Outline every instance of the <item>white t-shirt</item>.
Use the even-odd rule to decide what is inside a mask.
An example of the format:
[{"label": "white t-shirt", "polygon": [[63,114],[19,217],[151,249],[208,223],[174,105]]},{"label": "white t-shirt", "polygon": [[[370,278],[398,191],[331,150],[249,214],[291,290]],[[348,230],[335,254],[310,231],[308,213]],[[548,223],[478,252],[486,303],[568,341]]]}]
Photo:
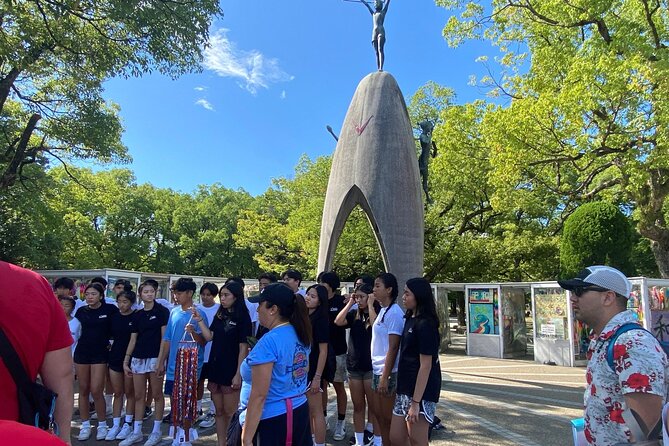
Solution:
[{"label": "white t-shirt", "polygon": [[82,307],[87,305],[85,301],[75,297],[73,297],[75,301],[75,305],[73,310],[71,314],[73,315],[76,314],[77,310]]},{"label": "white t-shirt", "polygon": [[[404,326],[404,313],[398,304],[396,303],[388,307],[383,307],[376,318],[372,328],[371,353],[373,372],[376,375],[382,375],[386,357],[389,347],[389,335],[402,335]],[[399,351],[398,351],[392,371],[394,373],[398,370]]]},{"label": "white t-shirt", "polygon": [[253,303],[248,301],[248,299],[245,299],[245,303],[248,310],[251,321],[254,326],[255,326],[258,321],[258,314],[257,309],[259,304],[257,303]]},{"label": "white t-shirt", "polygon": [[[206,307],[203,305],[197,305],[198,312],[205,314],[210,326],[213,321],[215,316],[218,311],[220,304],[214,303],[214,305],[210,307]],[[212,341],[206,342],[205,348],[204,359],[204,363],[208,362],[212,345]]]},{"label": "white t-shirt", "polygon": [[77,318],[73,317],[70,321],[68,321],[70,331],[73,339],[72,350],[72,354],[74,354],[75,349],[77,345],[78,340],[81,335],[81,323]]}]

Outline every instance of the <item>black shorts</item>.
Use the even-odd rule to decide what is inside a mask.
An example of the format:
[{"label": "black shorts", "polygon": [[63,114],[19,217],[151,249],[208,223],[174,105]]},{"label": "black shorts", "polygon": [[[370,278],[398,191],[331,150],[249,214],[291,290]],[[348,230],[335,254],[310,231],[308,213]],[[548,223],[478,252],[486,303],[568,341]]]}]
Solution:
[{"label": "black shorts", "polygon": [[[287,430],[286,414],[261,420],[258,425],[254,439],[254,444],[264,446],[285,446]],[[310,425],[308,402],[305,403],[296,408],[293,408],[293,446],[313,446]]]},{"label": "black shorts", "polygon": [[108,365],[110,370],[116,372],[120,373],[124,373],[122,361],[118,362],[119,361],[110,361]]},{"label": "black shorts", "polygon": [[108,350],[97,352],[84,352],[79,349],[76,349],[73,358],[73,362],[76,364],[107,364],[109,354]]}]

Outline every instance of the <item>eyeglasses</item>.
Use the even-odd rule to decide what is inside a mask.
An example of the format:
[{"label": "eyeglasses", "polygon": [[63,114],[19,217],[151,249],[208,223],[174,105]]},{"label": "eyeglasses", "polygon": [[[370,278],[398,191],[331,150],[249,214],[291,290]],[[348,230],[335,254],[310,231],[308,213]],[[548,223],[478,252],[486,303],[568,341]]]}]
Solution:
[{"label": "eyeglasses", "polygon": [[572,295],[573,293],[576,297],[580,297],[584,294],[589,291],[604,292],[609,291],[608,289],[601,287],[591,286],[587,286],[589,287],[575,287],[572,291]]}]

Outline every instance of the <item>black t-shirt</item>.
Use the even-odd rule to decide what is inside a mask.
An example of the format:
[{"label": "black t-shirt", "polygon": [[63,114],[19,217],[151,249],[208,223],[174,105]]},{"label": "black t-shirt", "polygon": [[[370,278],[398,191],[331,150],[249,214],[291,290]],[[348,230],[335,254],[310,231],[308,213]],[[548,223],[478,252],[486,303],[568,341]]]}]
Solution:
[{"label": "black t-shirt", "polygon": [[422,400],[438,402],[441,384],[441,373],[438,355],[440,342],[439,330],[434,321],[418,316],[406,320],[400,345],[397,384],[397,393],[413,397],[414,390],[420,365],[420,354],[432,356],[432,365]]},{"label": "black t-shirt", "polygon": [[75,316],[81,322],[81,334],[75,351],[85,355],[94,355],[104,353],[108,348],[111,335],[111,319],[112,315],[119,312],[118,308],[113,305],[107,304],[103,302],[99,308],[95,309],[85,306],[78,309]]},{"label": "black t-shirt", "polygon": [[309,357],[309,365],[308,380],[310,383],[316,373],[320,350],[319,343],[328,343],[327,356],[326,362],[320,378],[331,383],[334,378],[334,366],[335,360],[333,348],[329,343],[330,337],[330,328],[326,317],[322,315],[322,312],[316,311],[310,315],[310,319],[312,327],[313,340]]},{"label": "black t-shirt", "polygon": [[238,371],[239,348],[241,343],[247,343],[247,337],[252,335],[252,324],[248,312],[244,311],[239,314],[231,314],[228,310],[221,307],[214,318],[210,325],[210,329],[213,333],[212,345],[209,360],[208,378],[210,381],[220,385],[229,386],[232,384],[232,379]]},{"label": "black t-shirt", "polygon": [[133,332],[138,334],[132,357],[142,359],[157,358],[159,354],[162,340],[161,332],[161,328],[167,325],[170,313],[168,309],[158,303],[154,303],[153,309],[149,310],[141,309],[135,312],[135,319],[133,323]]},{"label": "black t-shirt", "polygon": [[344,327],[340,327],[335,324],[334,321],[339,312],[345,307],[344,298],[340,295],[336,295],[328,300],[329,309],[330,343],[332,345],[335,355],[339,355],[346,354],[347,350],[346,337],[346,332]]},{"label": "black t-shirt", "polygon": [[126,353],[128,344],[129,343],[135,318],[134,312],[123,316],[120,312],[111,315],[111,336],[114,341],[109,356],[109,364],[115,364],[122,363]]},{"label": "black t-shirt", "polygon": [[371,345],[372,329],[371,324],[367,324],[364,320],[357,318],[358,310],[352,310],[346,315],[347,326],[350,330],[348,342],[347,361],[347,370],[359,372],[367,372],[372,370],[371,351]]}]

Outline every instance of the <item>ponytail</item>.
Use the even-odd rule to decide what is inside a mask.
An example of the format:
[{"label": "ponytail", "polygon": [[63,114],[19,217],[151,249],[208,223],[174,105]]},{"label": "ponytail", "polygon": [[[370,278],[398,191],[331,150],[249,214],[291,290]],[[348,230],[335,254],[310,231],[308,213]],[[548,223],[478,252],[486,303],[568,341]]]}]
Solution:
[{"label": "ponytail", "polygon": [[312,329],[307,307],[303,296],[295,293],[293,304],[293,310],[290,316],[289,321],[295,330],[298,338],[301,343],[306,346],[311,346],[313,338]]}]

